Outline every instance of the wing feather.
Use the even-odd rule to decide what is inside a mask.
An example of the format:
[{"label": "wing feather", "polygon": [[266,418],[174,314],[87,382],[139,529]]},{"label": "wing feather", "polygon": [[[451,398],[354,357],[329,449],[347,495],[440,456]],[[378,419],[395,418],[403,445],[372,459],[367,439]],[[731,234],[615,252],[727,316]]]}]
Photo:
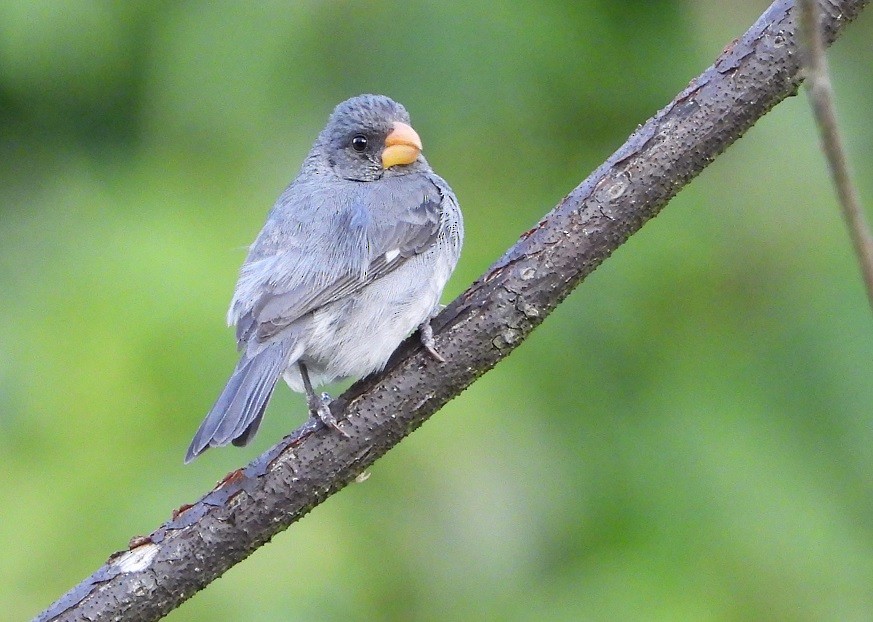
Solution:
[{"label": "wing feather", "polygon": [[237,341],[241,348],[253,338],[260,342],[269,340],[298,319],[320,307],[355,293],[367,285],[391,272],[415,255],[425,251],[437,238],[444,198],[441,190],[428,175],[416,175],[403,178],[370,183],[348,182],[328,193],[321,189],[292,184],[279,200],[243,266],[229,314],[229,323],[237,325]]}]

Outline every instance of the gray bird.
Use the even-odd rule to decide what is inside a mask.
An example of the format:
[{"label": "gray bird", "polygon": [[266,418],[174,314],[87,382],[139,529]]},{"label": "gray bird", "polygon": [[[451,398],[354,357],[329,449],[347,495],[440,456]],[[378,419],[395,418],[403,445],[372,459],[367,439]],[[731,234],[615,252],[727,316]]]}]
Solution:
[{"label": "gray bird", "polygon": [[455,194],[443,179],[435,174],[421,153],[421,142],[403,106],[384,96],[361,95],[338,104],[305,160],[298,175],[279,197],[243,263],[227,317],[229,325],[234,325],[241,357],[225,388],[195,434],[184,461],[188,463],[211,446],[245,445],[254,437],[278,379],[282,376],[292,390],[306,393],[310,414],[342,432],[329,409],[330,396],[315,394],[313,386],[347,377],[361,377],[381,370],[402,340],[418,328],[424,345],[438,361],[429,322],[439,305],[440,296],[459,258],[463,236],[462,216]]}]

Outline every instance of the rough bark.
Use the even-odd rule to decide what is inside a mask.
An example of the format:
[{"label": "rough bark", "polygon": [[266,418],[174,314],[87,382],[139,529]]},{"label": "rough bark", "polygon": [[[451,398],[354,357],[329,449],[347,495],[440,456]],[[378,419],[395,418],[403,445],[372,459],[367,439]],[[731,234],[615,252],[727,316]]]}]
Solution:
[{"label": "rough bark", "polygon": [[[716,62],[628,139],[626,143],[529,231],[434,321],[437,347],[448,363],[438,364],[412,339],[401,346],[383,373],[358,383],[332,404],[334,413],[350,436],[305,426],[245,467],[229,474],[216,488],[194,504],[178,509],[170,519],[150,535],[132,539],[129,550],[112,555],[108,562],[37,617],[37,621],[108,620],[145,621],[159,619],[346,484],[509,353],[591,272],[668,202],[688,182],[780,100],[796,93],[801,79],[796,37],[796,10],[789,0],[775,2],[743,37],[729,44]],[[857,16],[870,0],[822,0],[824,38],[831,43],[850,20]]]}]

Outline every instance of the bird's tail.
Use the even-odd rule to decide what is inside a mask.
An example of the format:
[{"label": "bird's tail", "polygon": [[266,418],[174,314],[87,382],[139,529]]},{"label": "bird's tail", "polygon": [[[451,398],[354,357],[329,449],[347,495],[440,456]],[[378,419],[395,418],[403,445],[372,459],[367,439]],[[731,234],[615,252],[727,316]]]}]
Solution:
[{"label": "bird's tail", "polygon": [[279,342],[269,345],[250,358],[245,351],[221,394],[201,424],[190,445],[185,457],[185,463],[189,463],[208,448],[231,444],[243,446],[253,438],[258,428],[276,383],[287,364],[288,344]]}]

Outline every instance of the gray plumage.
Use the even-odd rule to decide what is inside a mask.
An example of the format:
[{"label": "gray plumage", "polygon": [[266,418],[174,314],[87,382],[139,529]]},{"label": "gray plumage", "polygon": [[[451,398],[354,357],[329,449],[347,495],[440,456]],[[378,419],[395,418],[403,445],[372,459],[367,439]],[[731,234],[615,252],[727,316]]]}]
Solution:
[{"label": "gray plumage", "polygon": [[[211,446],[248,443],[256,432],[275,385],[281,376],[294,391],[305,392],[301,363],[315,386],[346,377],[360,377],[381,370],[400,342],[430,318],[459,257],[463,235],[462,217],[455,195],[443,179],[436,175],[416,148],[409,163],[382,165],[388,137],[398,126],[410,131],[407,110],[387,97],[363,94],[338,105],[306,158],[298,176],[279,197],[243,264],[228,314],[228,325],[234,325],[241,358],[226,386],[198,430],[186,454],[187,463]],[[312,392],[307,392],[311,411],[315,409]]]}]

